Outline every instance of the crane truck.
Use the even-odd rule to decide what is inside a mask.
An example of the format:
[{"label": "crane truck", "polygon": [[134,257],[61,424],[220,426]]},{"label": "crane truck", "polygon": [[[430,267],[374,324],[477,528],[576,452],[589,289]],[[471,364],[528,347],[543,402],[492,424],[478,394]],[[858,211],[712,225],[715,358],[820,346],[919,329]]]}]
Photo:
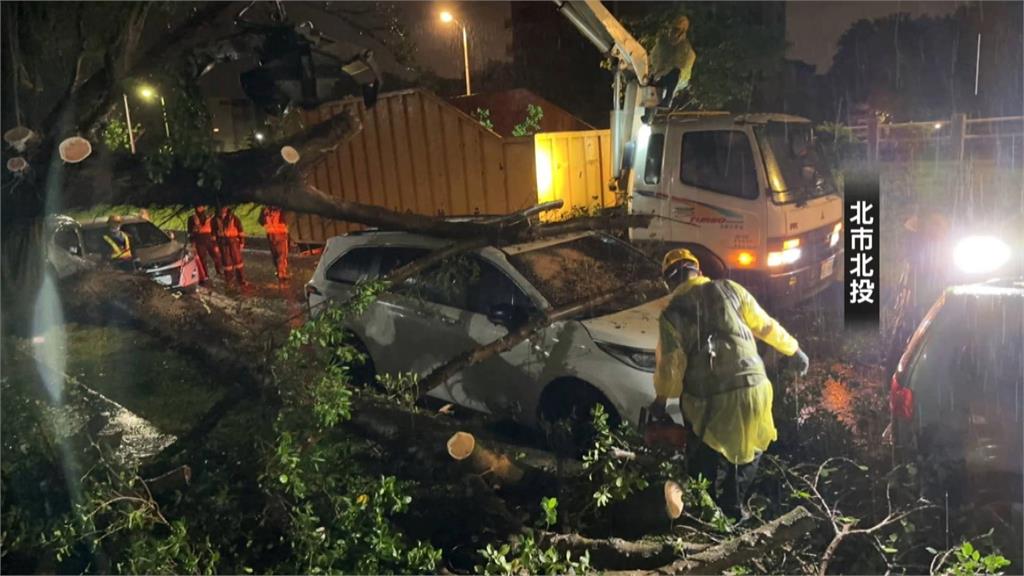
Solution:
[{"label": "crane truck", "polygon": [[657,259],[671,248],[687,247],[697,255],[708,277],[729,277],[742,283],[772,309],[781,309],[807,299],[843,278],[842,199],[829,171],[820,162],[811,122],[803,117],[774,113],[689,112],[658,108],[659,96],[651,82],[649,57],[645,49],[598,0],[553,0],[560,12],[613,63],[613,96],[611,122],[612,189],[625,194],[629,213],[655,215],[649,227],[629,229],[630,241]]}]

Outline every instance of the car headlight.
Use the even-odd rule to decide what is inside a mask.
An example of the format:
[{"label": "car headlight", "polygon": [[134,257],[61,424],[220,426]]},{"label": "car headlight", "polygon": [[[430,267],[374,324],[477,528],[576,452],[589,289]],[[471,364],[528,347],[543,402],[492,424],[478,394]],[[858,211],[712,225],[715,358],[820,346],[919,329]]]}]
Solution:
[{"label": "car headlight", "polygon": [[618,360],[634,368],[647,372],[654,372],[656,363],[655,356],[655,352],[651,350],[610,343],[608,342],[596,341],[597,346],[604,351]]},{"label": "car headlight", "polygon": [[963,239],[955,246],[953,254],[954,262],[961,271],[970,274],[988,273],[999,269],[1010,259],[1011,253],[1010,247],[1003,241],[993,236],[972,236]]}]

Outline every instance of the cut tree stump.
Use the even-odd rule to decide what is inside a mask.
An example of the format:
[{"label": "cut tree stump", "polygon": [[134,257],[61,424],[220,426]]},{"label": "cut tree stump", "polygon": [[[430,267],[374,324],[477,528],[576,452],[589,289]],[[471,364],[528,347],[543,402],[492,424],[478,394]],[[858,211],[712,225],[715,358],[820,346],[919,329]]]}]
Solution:
[{"label": "cut tree stump", "polygon": [[448,453],[452,459],[465,465],[469,471],[480,476],[488,475],[503,485],[510,485],[518,483],[522,478],[524,474],[523,470],[519,467],[507,456],[488,449],[477,442],[475,436],[469,432],[459,431],[450,437],[446,444]]}]

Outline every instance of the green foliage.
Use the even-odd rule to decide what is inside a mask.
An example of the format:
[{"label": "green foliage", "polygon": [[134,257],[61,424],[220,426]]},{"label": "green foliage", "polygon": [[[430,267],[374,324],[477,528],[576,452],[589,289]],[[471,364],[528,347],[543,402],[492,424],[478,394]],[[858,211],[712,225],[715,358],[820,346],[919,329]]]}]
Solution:
[{"label": "green foliage", "polygon": [[[42,383],[20,374],[0,381],[3,399],[1,406],[4,428],[0,474],[4,496],[2,503],[2,546],[6,562],[12,553],[24,559],[53,559],[52,569],[60,573],[90,571],[121,573],[213,573],[219,567],[220,557],[208,539],[191,533],[191,525],[182,519],[168,519],[140,476],[137,464],[116,456],[107,445],[94,442],[87,431],[76,431],[74,405],[81,403],[81,391],[75,379],[66,379],[60,406],[39,394]],[[103,557],[114,559],[110,565],[95,565]]]},{"label": "green foliage", "polygon": [[98,462],[82,480],[81,488],[70,512],[60,517],[41,534],[40,544],[55,554],[57,562],[79,562],[81,557],[119,551],[112,569],[118,573],[191,573],[212,574],[216,572],[220,557],[208,538],[196,538],[190,535],[189,526],[185,519],[167,520],[134,466],[123,463],[114,455],[94,445],[99,455]]},{"label": "green foliage", "polygon": [[[112,151],[129,151],[131,143],[130,139],[131,137],[128,131],[126,122],[116,119],[112,119],[103,126],[101,137],[105,146]],[[141,125],[134,125],[133,129],[136,133],[141,129]]]},{"label": "green foliage", "polygon": [[376,378],[378,383],[381,387],[388,398],[409,410],[413,409],[419,397],[419,375],[415,373],[401,373],[396,375],[388,374],[378,374]]},{"label": "green foliage", "polygon": [[650,51],[658,34],[671,28],[679,16],[688,15],[691,25],[687,36],[693,46],[696,56],[689,90],[693,108],[745,111],[750,107],[755,87],[759,78],[770,78],[780,70],[783,63],[785,48],[785,29],[766,26],[758,20],[756,13],[743,3],[686,2],[659,4],[635,18],[627,18],[626,23],[645,47]]},{"label": "green foliage", "polygon": [[549,529],[557,523],[558,519],[558,499],[554,497],[543,497],[540,504],[544,517],[543,521],[546,528]]},{"label": "green foliage", "polygon": [[528,136],[534,134],[540,130],[540,122],[543,118],[544,114],[542,107],[528,103],[527,116],[523,121],[513,127],[511,135],[517,137]]},{"label": "green foliage", "polygon": [[1010,566],[1011,562],[1002,555],[994,554],[984,555],[969,542],[964,541],[959,547],[954,549],[955,562],[944,572],[956,576],[966,576],[980,574],[1001,574],[1003,568]]},{"label": "green foliage", "polygon": [[733,520],[724,514],[714,501],[709,491],[710,487],[709,480],[700,475],[696,478],[692,477],[687,478],[684,488],[684,500],[688,505],[686,513],[711,524],[718,532],[728,532],[732,530]]},{"label": "green foliage", "polygon": [[[276,443],[269,447],[261,483],[268,492],[276,493],[287,509],[289,521],[286,529],[292,554],[277,566],[276,571],[313,574],[343,572],[374,573],[420,573],[433,571],[442,554],[427,543],[411,543],[392,525],[391,518],[406,511],[411,501],[407,485],[389,476],[371,478],[355,462],[359,447],[333,432],[335,427],[351,417],[353,392],[349,379],[349,367],[365,358],[351,343],[344,323],[348,317],[362,313],[386,287],[381,281],[360,285],[351,299],[342,307],[330,307],[290,334],[288,341],[278,352],[274,372],[282,405],[274,425]],[[409,379],[397,378],[391,391],[408,399]]]},{"label": "green foliage", "polygon": [[476,571],[489,575],[552,574],[587,574],[592,572],[588,551],[574,560],[570,551],[561,554],[553,547],[544,549],[539,546],[532,534],[528,534],[512,544],[506,543],[497,548],[490,545],[479,551],[487,563],[483,566],[477,566]]},{"label": "green foliage", "polygon": [[158,148],[156,152],[145,155],[142,160],[144,165],[147,176],[153,183],[162,183],[167,175],[173,170],[176,159],[173,147],[168,143],[164,143]]},{"label": "green foliage", "polygon": [[488,129],[494,131],[494,126],[491,117],[491,113],[489,109],[485,108],[478,108],[470,115],[475,119],[483,126]]},{"label": "green foliage", "polygon": [[598,508],[604,507],[613,502],[622,500],[637,491],[645,489],[649,484],[645,474],[629,460],[615,457],[616,451],[629,450],[630,444],[628,439],[631,431],[627,423],[622,423],[618,430],[612,430],[608,422],[608,415],[603,406],[598,403],[592,408],[592,419],[595,436],[594,446],[583,456],[583,468],[587,473],[588,479],[597,485],[593,497]]}]

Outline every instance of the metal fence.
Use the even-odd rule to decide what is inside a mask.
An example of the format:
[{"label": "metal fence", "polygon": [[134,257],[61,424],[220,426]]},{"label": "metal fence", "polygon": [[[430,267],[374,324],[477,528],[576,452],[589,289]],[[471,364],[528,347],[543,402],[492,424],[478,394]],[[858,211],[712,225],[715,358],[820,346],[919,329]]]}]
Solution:
[{"label": "metal fence", "polygon": [[961,114],[952,118],[925,122],[914,122],[887,124],[871,123],[851,128],[855,141],[851,151],[859,159],[871,162],[914,162],[931,160],[938,161],[977,161],[992,162],[1013,170],[1024,168],[1024,116],[1015,116],[984,118],[969,118]]}]

